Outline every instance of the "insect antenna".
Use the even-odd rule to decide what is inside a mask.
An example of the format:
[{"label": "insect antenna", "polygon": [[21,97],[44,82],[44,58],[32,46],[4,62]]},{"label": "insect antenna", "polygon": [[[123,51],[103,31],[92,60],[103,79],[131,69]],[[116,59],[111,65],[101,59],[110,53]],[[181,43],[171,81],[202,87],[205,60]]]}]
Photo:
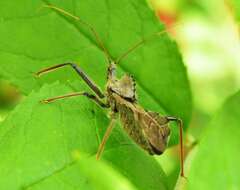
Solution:
[{"label": "insect antenna", "polygon": [[98,45],[103,51],[105,55],[107,62],[111,61],[112,59],[109,53],[105,47],[99,35],[92,25],[91,25],[88,23],[84,21],[79,17],[68,12],[63,9],[60,8],[52,5],[43,5],[43,7],[52,9],[60,13],[62,13],[62,14],[72,18],[89,28],[92,33],[94,36]]},{"label": "insect antenna", "polygon": [[179,129],[180,146],[180,159],[181,171],[180,175],[183,177],[185,177],[184,174],[184,162],[183,147],[183,123],[181,119],[169,116],[166,118],[170,121],[176,121],[178,123]]},{"label": "insect antenna", "polygon": [[154,33],[150,35],[145,38],[142,39],[136,43],[121,55],[118,57],[115,63],[118,64],[122,59],[126,58],[129,54],[142,45],[146,42],[153,38],[157,36],[160,36],[166,33],[170,30],[179,26],[180,25],[182,25],[182,23],[178,23],[173,26],[158,32]]}]

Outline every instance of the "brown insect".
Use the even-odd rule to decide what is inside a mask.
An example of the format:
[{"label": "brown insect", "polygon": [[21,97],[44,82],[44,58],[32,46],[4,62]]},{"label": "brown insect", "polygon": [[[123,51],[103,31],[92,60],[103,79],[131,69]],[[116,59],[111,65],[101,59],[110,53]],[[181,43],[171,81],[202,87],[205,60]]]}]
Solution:
[{"label": "brown insect", "polygon": [[[88,27],[96,38],[98,45],[101,47],[105,54],[109,63],[107,74],[107,80],[106,91],[104,94],[91,79],[74,63],[65,63],[46,68],[36,73],[37,77],[38,76],[62,67],[69,66],[75,70],[79,75],[93,91],[96,95],[85,92],[77,92],[65,95],[42,100],[43,103],[49,103],[57,100],[75,96],[84,96],[92,100],[103,108],[107,108],[110,109],[110,123],[99,147],[96,156],[99,159],[104,149],[105,144],[110,135],[116,121],[118,113],[123,127],[123,128],[127,133],[135,142],[137,144],[151,155],[160,155],[165,151],[170,133],[169,122],[174,121],[178,123],[180,136],[180,154],[181,170],[180,175],[184,177],[183,158],[183,143],[182,136],[183,124],[181,119],[171,116],[162,116],[155,112],[146,110],[139,106],[136,99],[136,95],[135,82],[132,76],[125,74],[122,78],[118,79],[115,74],[116,72],[116,65],[128,54],[139,46],[144,43],[145,39],[139,42],[116,60],[112,61],[108,53],[94,28],[90,25],[79,18],[57,7],[48,4],[46,7],[53,9],[77,20]],[[162,31],[162,32],[156,34],[158,35],[167,31]]]}]

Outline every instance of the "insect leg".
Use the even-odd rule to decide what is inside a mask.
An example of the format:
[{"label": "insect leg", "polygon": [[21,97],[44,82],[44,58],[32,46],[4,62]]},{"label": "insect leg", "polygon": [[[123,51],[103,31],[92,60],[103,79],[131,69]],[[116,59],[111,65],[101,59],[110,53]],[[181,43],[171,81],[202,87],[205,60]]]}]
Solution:
[{"label": "insect leg", "polygon": [[99,98],[103,98],[105,97],[104,95],[94,82],[82,71],[82,69],[75,64],[73,63],[64,63],[62,64],[54,65],[54,66],[43,69],[36,73],[36,76],[40,76],[44,74],[55,70],[62,67],[67,66],[71,66],[78,74],[97,95]]},{"label": "insect leg", "polygon": [[183,148],[183,123],[181,119],[175,117],[169,116],[166,117],[168,121],[174,121],[178,123],[179,128],[180,144],[180,158],[181,168],[181,172],[180,174],[183,178],[184,176],[184,165],[183,161],[184,163]]},{"label": "insect leg", "polygon": [[95,96],[91,94],[90,94],[87,92],[74,92],[76,93],[65,94],[67,95],[58,96],[42,100],[41,102],[44,103],[48,103],[61,99],[63,99],[76,96],[84,96],[92,100],[100,106],[104,108],[108,108],[109,106],[101,101],[100,99]]},{"label": "insect leg", "polygon": [[116,121],[116,117],[114,112],[113,114],[112,112],[109,125],[100,144],[98,148],[98,149],[96,156],[97,161],[100,157],[104,149],[106,143],[111,133]]}]

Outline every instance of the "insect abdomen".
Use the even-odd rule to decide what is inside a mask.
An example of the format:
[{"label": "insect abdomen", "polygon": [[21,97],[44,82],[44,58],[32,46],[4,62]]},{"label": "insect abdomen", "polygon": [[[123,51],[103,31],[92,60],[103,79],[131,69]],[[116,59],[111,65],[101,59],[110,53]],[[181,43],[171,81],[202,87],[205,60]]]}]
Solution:
[{"label": "insect abdomen", "polygon": [[124,105],[121,105],[117,107],[120,114],[120,118],[122,125],[124,129],[131,138],[139,145],[144,149],[150,153],[148,154],[154,154],[152,151],[152,150],[138,122],[136,122],[133,111],[131,109]]}]

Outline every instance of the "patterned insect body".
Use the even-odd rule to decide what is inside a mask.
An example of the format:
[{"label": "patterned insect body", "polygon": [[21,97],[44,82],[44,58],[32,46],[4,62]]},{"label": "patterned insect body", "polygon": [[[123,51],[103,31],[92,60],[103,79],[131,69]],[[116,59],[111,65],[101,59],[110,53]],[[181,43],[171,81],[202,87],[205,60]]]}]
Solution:
[{"label": "patterned insect body", "polygon": [[164,117],[155,112],[146,111],[136,103],[136,98],[135,81],[131,76],[125,75],[119,80],[115,78],[115,74],[113,75],[112,74],[113,70],[115,72],[115,65],[111,65],[109,71],[107,89],[108,95],[108,99],[111,109],[119,113],[121,122],[124,129],[127,133],[134,141],[151,155],[155,154],[159,155],[163,153],[167,146],[168,138],[170,134],[170,130],[168,126],[168,120]]}]

